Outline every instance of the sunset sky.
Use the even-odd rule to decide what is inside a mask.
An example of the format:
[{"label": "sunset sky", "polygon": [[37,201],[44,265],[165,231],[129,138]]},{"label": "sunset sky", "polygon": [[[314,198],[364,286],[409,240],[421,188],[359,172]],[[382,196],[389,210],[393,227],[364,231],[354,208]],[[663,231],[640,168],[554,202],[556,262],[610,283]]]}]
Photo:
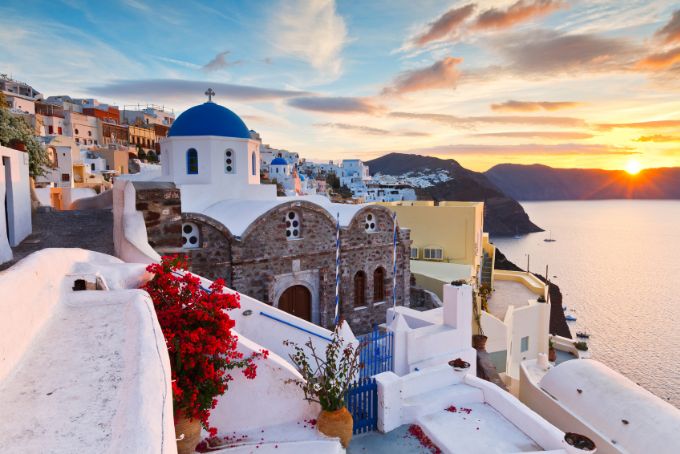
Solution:
[{"label": "sunset sky", "polygon": [[561,167],[598,167],[623,170],[634,160],[644,167],[680,166],[680,4],[676,1],[563,1],[539,0],[458,2],[436,1],[219,1],[211,2],[126,0],[105,2],[80,0],[19,1],[5,0],[0,5],[0,72],[29,83],[44,94],[95,98],[120,105],[143,103],[163,104],[179,112],[206,99],[203,93],[209,85],[217,93],[215,101],[235,111],[273,147],[291,149],[312,160],[355,158],[369,159],[393,151],[416,153],[456,159],[466,167],[481,171],[501,162],[540,163]]}]

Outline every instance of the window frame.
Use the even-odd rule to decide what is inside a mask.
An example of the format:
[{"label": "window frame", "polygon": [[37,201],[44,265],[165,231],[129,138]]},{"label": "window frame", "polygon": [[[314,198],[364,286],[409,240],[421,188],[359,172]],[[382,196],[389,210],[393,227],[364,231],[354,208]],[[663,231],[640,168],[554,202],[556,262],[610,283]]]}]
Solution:
[{"label": "window frame", "polygon": [[354,274],[353,283],[353,304],[355,308],[367,306],[366,295],[366,285],[367,283],[366,274],[362,269]]},{"label": "window frame", "polygon": [[[236,166],[235,151],[231,148],[227,148],[224,152],[224,170],[225,174],[236,174]],[[228,160],[232,162],[227,163]],[[228,168],[231,167],[231,169]]]},{"label": "window frame", "polygon": [[386,300],[386,289],[385,282],[386,272],[384,267],[380,266],[374,270],[373,275],[373,303],[381,302]]},{"label": "window frame", "polygon": [[529,336],[525,336],[520,339],[520,352],[523,353],[529,351],[529,344],[530,338]]},{"label": "window frame", "polygon": [[198,153],[196,149],[192,147],[186,151],[186,175],[199,175],[199,168]]}]

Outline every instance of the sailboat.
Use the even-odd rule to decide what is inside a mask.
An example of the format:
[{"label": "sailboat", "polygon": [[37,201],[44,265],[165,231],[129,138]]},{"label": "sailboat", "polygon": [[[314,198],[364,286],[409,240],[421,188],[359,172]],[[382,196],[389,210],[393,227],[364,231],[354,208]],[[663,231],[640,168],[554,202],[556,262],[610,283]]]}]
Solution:
[{"label": "sailboat", "polygon": [[545,242],[555,242],[556,240],[552,238],[551,231],[549,231],[549,238],[545,238],[544,241]]},{"label": "sailboat", "polygon": [[518,232],[517,226],[516,228],[516,232],[514,236],[512,237],[515,239],[521,239],[522,237]]}]

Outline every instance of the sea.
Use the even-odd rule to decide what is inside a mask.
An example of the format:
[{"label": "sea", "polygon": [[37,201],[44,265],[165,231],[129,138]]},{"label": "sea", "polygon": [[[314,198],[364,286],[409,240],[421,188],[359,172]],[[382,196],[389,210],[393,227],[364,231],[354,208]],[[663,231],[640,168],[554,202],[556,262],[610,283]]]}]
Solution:
[{"label": "sea", "polygon": [[[574,201],[522,202],[523,206],[533,222],[547,231],[525,235],[518,239],[505,237],[492,238],[492,242],[513,262],[524,269],[529,261],[530,270],[544,274],[548,265],[549,278],[560,287],[566,312],[576,317],[576,322],[568,322],[573,336],[580,330],[591,335],[587,341],[593,358],[606,364],[661,398],[680,408],[680,201],[607,200],[603,201]],[[544,242],[550,236],[557,241]]]}]

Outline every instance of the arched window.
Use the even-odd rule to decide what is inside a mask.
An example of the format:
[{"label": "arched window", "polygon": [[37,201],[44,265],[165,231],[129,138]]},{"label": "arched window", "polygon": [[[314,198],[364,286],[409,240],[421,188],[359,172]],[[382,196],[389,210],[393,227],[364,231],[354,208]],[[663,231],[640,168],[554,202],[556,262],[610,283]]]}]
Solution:
[{"label": "arched window", "polygon": [[191,175],[198,174],[198,161],[197,150],[191,147],[186,153],[186,158],[187,174]]},{"label": "arched window", "polygon": [[385,300],[385,271],[383,267],[379,267],[374,271],[373,278],[374,282],[373,301],[376,302],[380,302]]},{"label": "arched window", "polygon": [[187,222],[182,224],[182,246],[185,248],[198,248],[200,241],[200,236],[198,227],[196,224]]},{"label": "arched window", "polygon": [[236,173],[235,172],[235,154],[233,150],[228,148],[225,152],[225,173],[230,174]]},{"label": "arched window", "polygon": [[362,271],[360,271],[355,274],[354,279],[354,306],[357,307],[366,305],[365,289],[366,287],[366,274]]},{"label": "arched window", "polygon": [[254,177],[256,175],[256,171],[257,163],[256,155],[255,151],[253,151],[251,157],[251,172]]},{"label": "arched window", "polygon": [[284,221],[286,225],[286,236],[289,240],[293,239],[297,239],[301,237],[301,225],[300,218],[299,214],[295,211],[291,211],[286,214]]}]

